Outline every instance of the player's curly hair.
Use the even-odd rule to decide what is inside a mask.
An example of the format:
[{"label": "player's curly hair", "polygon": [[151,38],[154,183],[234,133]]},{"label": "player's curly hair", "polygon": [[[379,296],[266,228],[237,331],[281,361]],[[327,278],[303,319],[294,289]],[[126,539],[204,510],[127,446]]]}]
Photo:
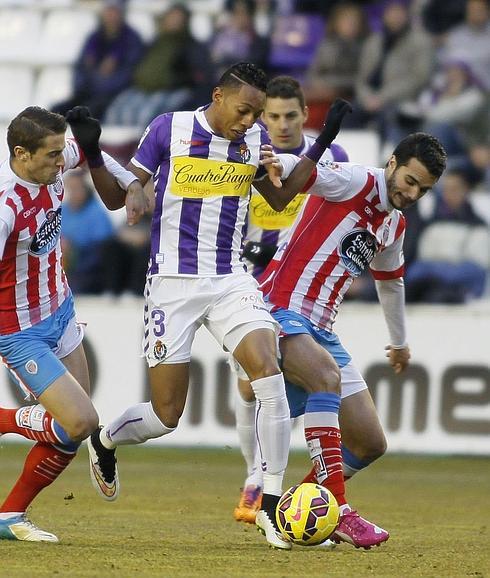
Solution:
[{"label": "player's curly hair", "polygon": [[27,108],[16,116],[11,122],[7,130],[7,142],[9,150],[11,156],[14,156],[14,150],[16,146],[21,146],[31,153],[35,153],[41,145],[44,138],[50,135],[66,133],[67,125],[65,118],[61,115],[49,111],[43,108],[36,106],[32,106]]},{"label": "player's curly hair", "polygon": [[267,76],[264,71],[252,63],[248,62],[240,62],[235,64],[226,70],[218,81],[218,86],[223,87],[228,87],[237,88],[244,83],[248,84],[263,92],[266,92],[267,82]]},{"label": "player's curly hair", "polygon": [[398,144],[393,152],[398,165],[407,165],[411,158],[415,158],[426,167],[430,174],[438,179],[442,174],[445,169],[446,165],[447,154],[439,140],[435,137],[429,134],[422,132],[411,133]]}]

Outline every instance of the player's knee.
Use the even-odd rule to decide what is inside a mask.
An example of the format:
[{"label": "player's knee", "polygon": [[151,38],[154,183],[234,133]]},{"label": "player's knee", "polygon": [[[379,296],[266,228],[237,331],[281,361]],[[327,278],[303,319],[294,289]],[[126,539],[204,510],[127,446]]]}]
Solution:
[{"label": "player's knee", "polygon": [[99,422],[99,418],[95,409],[92,411],[88,411],[85,415],[81,415],[72,423],[63,427],[72,441],[79,442],[87,438],[98,426]]},{"label": "player's knee", "polygon": [[341,375],[340,370],[337,365],[332,365],[323,369],[318,377],[315,381],[316,382],[311,384],[311,389],[313,392],[318,391],[328,392],[340,394],[341,390]]},{"label": "player's knee", "polygon": [[281,369],[280,369],[275,355],[264,355],[263,357],[254,361],[247,370],[247,372],[250,378],[250,381],[254,381],[260,379],[270,377],[281,373]]},{"label": "player's knee", "polygon": [[251,380],[252,381],[265,378],[271,377],[277,375],[281,373],[281,371],[277,363],[272,363],[268,364],[264,364],[256,368],[252,371]]},{"label": "player's knee", "polygon": [[158,418],[166,428],[174,429],[178,426],[181,415],[182,417],[183,410],[173,405],[159,404],[152,402],[153,409],[155,413]]},{"label": "player's knee", "polygon": [[387,449],[387,442],[384,433],[376,436],[367,436],[362,446],[356,449],[356,454],[360,460],[365,461],[370,463],[383,456]]}]

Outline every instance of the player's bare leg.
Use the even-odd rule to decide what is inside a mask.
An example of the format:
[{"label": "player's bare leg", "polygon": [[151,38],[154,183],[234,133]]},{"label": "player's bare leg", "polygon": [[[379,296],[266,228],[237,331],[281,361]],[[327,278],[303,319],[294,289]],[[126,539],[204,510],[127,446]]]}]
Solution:
[{"label": "player's bare leg", "polygon": [[[285,374],[287,379],[302,386],[309,392],[305,413],[305,434],[318,483],[324,485],[334,494],[340,507],[341,515],[338,528],[331,538],[336,542],[345,541],[357,547],[369,548],[385,541],[389,538],[389,533],[361,517],[349,505],[345,497],[344,475],[342,466],[341,437],[339,420],[340,402],[340,372],[332,356],[309,335],[302,334],[281,338],[281,350],[283,357]],[[360,400],[365,399],[366,421],[368,415],[372,417],[365,397],[361,395]],[[310,363],[304,364],[303,359],[308,359]]]},{"label": "player's bare leg", "polygon": [[366,389],[342,399],[339,417],[340,426],[342,433],[344,479],[348,479],[377,459],[385,453],[387,445],[386,439],[373,401],[368,389]]}]

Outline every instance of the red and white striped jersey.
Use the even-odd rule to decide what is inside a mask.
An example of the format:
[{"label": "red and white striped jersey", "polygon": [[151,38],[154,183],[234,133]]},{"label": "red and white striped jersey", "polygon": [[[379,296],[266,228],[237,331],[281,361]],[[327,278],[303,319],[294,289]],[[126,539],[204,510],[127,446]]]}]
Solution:
[{"label": "red and white striped jersey", "polygon": [[[252,186],[245,238],[244,243],[250,241],[258,242],[270,245],[281,246],[286,240],[291,228],[303,209],[307,197],[307,193],[299,193],[294,198],[282,211],[275,211],[256,189]],[[321,160],[335,160],[341,162],[349,160],[346,151],[338,144],[332,143],[331,147],[326,149]],[[282,151],[276,147],[274,149],[276,153],[286,152],[300,157],[305,154],[316,139],[304,134],[301,144],[297,149]],[[244,258],[248,271],[257,279],[265,268],[254,265]]]},{"label": "red and white striped jersey", "polygon": [[[63,302],[70,292],[62,265],[62,258],[60,238],[61,224],[61,204],[64,193],[61,169],[55,183],[50,185],[38,185],[22,180],[13,172],[8,158],[0,167],[0,335],[10,334],[29,328],[50,316]],[[64,152],[65,165],[63,170],[74,168],[83,162],[84,158],[76,142],[70,139],[66,141]]]},{"label": "red and white striped jersey", "polygon": [[384,169],[366,167],[349,163],[324,162],[320,161],[305,188],[310,194],[301,217],[295,224],[286,243],[280,248],[261,278],[261,288],[267,302],[273,307],[287,308],[304,315],[317,327],[331,331],[341,302],[353,279],[359,276],[368,265],[374,277],[379,280],[397,278],[403,276],[404,264],[402,247],[405,227],[405,220],[401,212],[392,208],[387,197]]}]

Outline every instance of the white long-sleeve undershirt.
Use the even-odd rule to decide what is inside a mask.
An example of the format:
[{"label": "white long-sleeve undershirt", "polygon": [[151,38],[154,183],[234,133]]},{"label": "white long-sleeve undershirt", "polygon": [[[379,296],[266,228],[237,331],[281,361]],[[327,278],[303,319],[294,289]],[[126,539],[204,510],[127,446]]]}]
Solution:
[{"label": "white long-sleeve undershirt", "polygon": [[379,300],[382,307],[391,343],[389,344],[395,349],[401,349],[407,346],[406,335],[405,310],[405,294],[403,277],[389,280],[376,280],[375,284]]}]

